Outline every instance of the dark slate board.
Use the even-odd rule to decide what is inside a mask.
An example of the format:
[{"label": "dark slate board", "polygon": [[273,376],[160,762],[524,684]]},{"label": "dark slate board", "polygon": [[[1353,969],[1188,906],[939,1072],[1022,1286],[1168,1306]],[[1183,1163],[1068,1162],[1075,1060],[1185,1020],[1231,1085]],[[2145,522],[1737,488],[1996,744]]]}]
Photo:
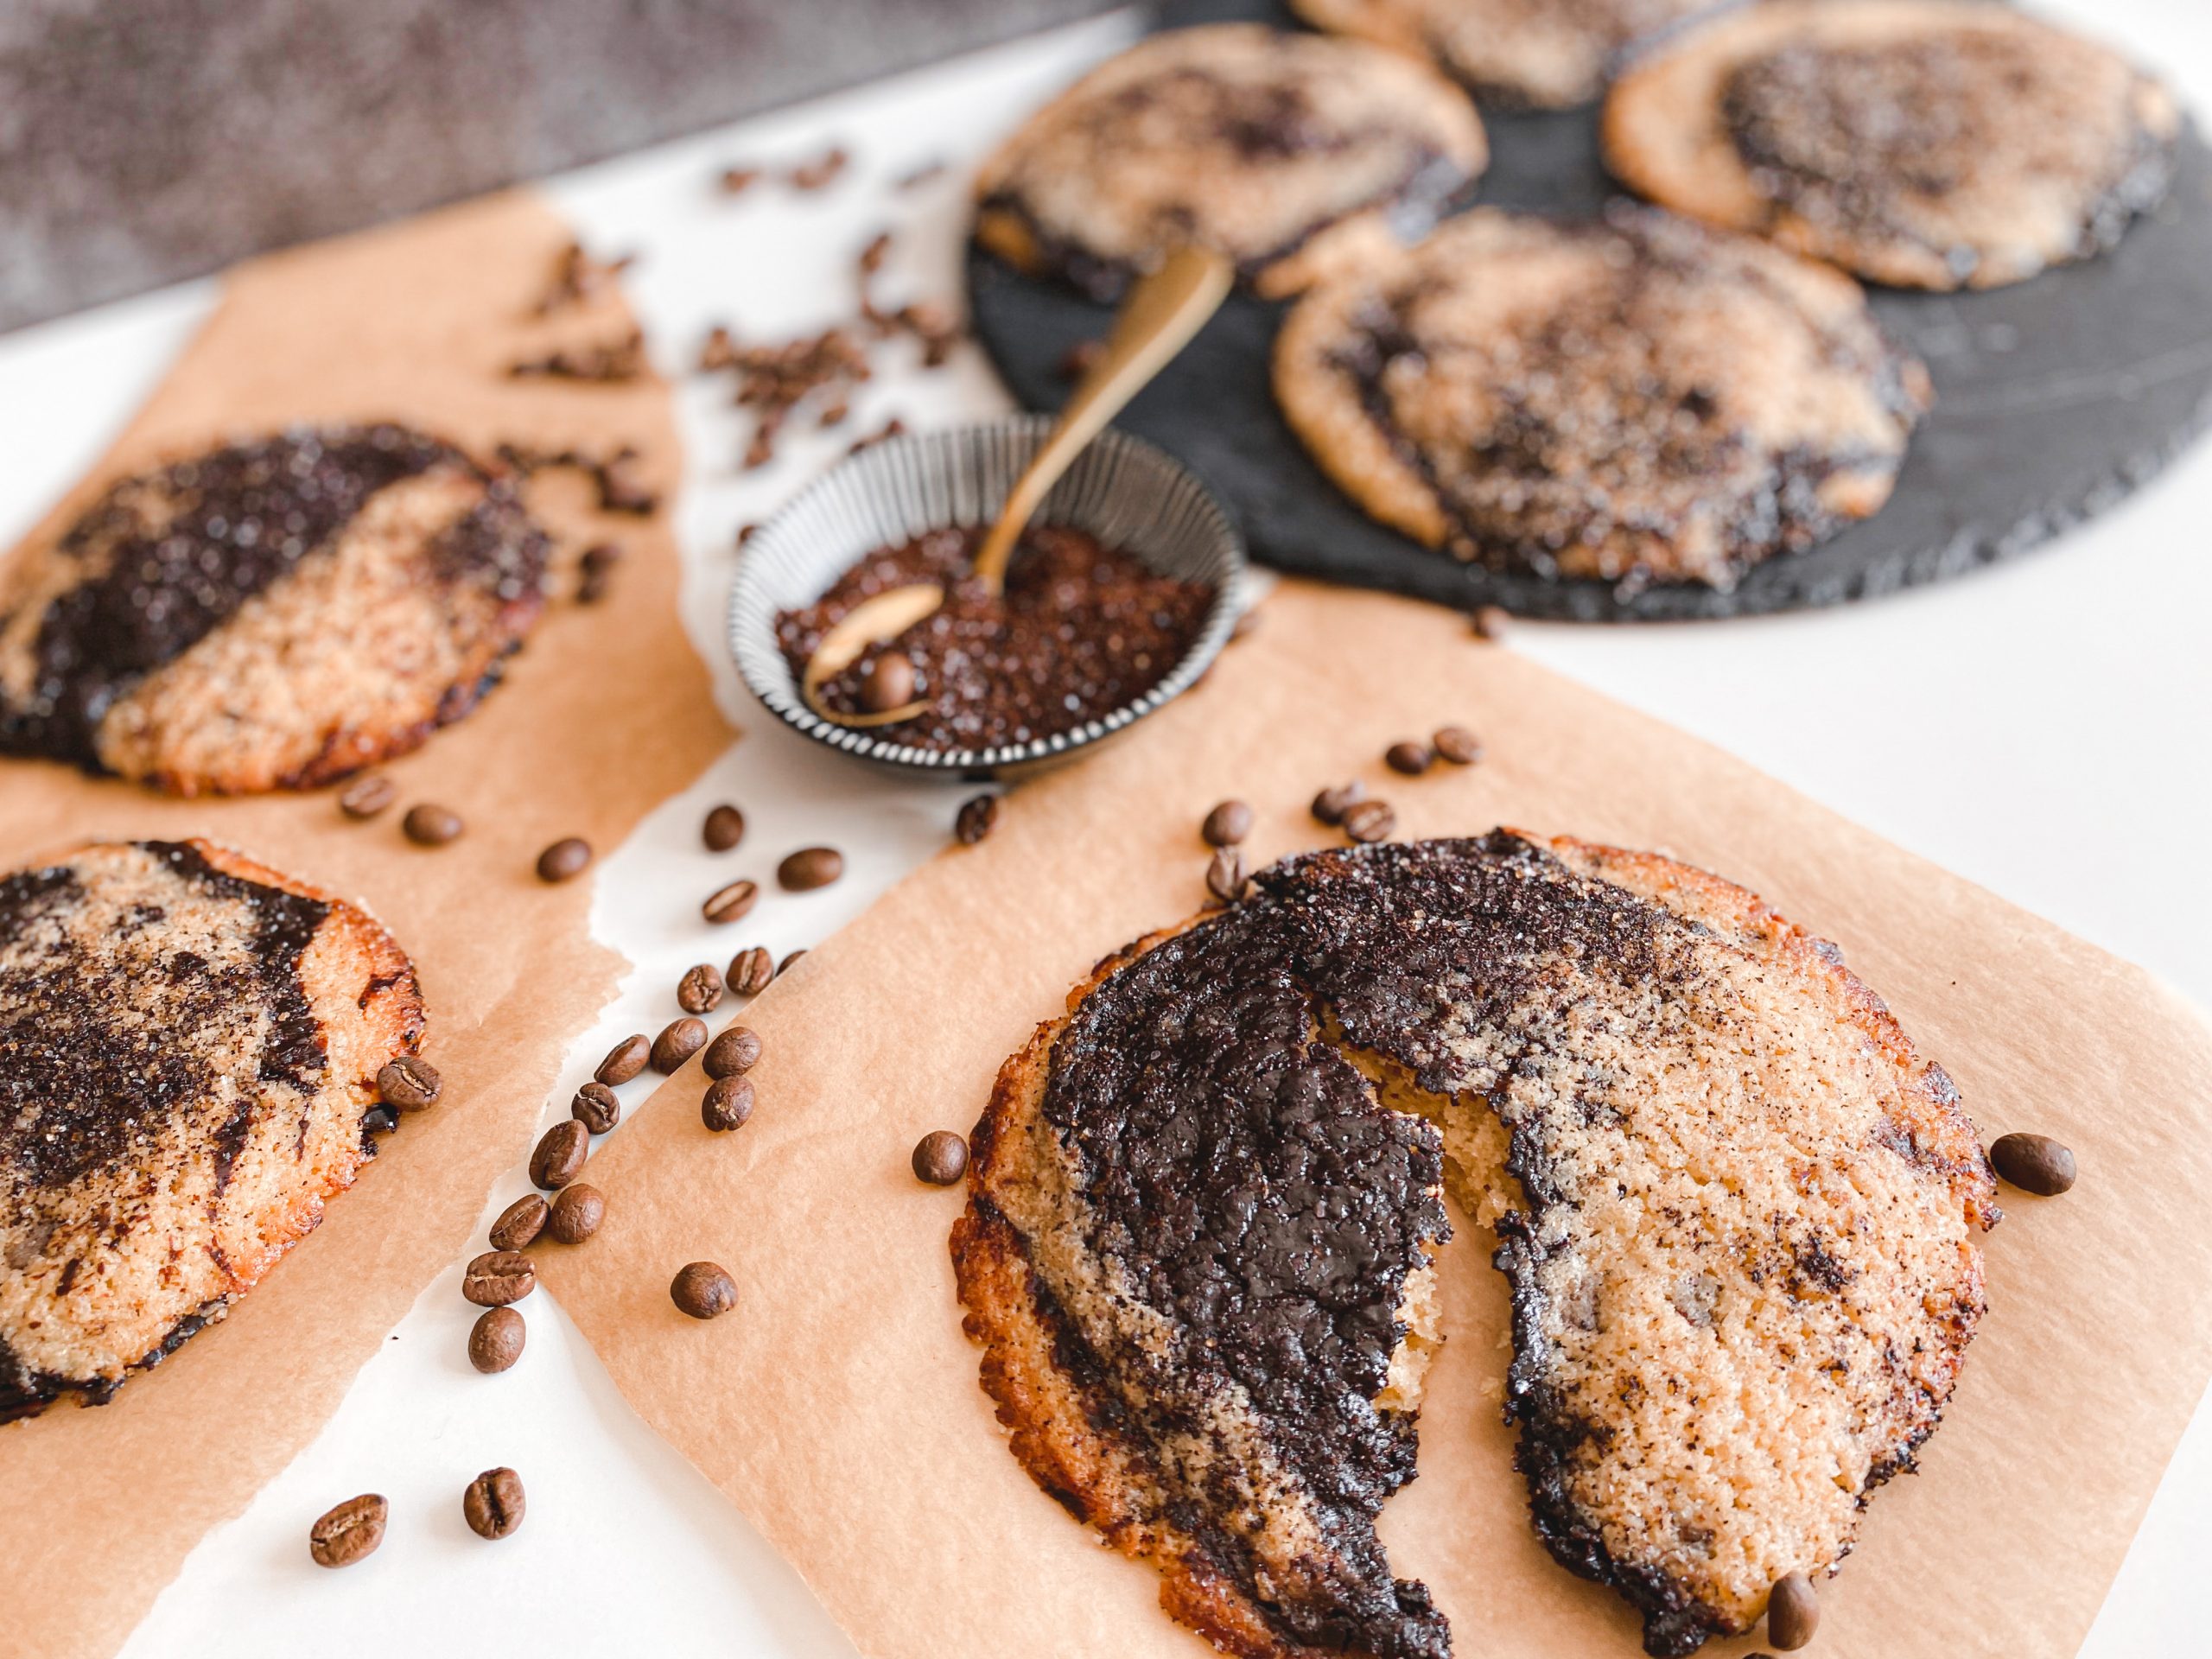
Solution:
[{"label": "dark slate board", "polygon": [[[1652,586],[1633,594],[1598,581],[1550,581],[1464,565],[1367,519],[1318,471],[1278,413],[1268,386],[1268,354],[1281,308],[1239,294],[1117,421],[1188,462],[1223,495],[1262,563],[1294,572],[1466,607],[1491,602],[1525,615],[1584,620],[1684,620],[1764,613],[1870,597],[1962,573],[2033,547],[2118,501],[2154,474],[2212,419],[2212,156],[2194,129],[2185,137],[2176,185],[2158,213],[2137,222],[2113,253],[1988,294],[1948,296],[1877,289],[1872,304],[1886,327],[1928,363],[1938,404],[1916,435],[1892,499],[1879,515],[1809,550],[1767,561],[1725,594],[1695,585]],[[1109,310],[1019,276],[971,246],[968,274],[976,331],[1014,394],[1027,409],[1056,409],[1069,390],[1059,367],[1071,346],[1105,334]],[[1617,193],[1599,163],[1595,110],[1485,116],[1494,156],[1474,200],[1585,215]],[[1166,9],[1170,25],[1240,17],[1291,22],[1274,0],[1187,0]]]}]

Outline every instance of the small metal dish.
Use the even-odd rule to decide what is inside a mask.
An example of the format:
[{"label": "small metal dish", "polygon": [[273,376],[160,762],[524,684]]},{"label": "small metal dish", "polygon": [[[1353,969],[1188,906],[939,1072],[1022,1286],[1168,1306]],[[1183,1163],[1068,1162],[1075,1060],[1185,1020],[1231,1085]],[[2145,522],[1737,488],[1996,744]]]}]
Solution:
[{"label": "small metal dish", "polygon": [[1114,429],[1103,432],[1079,457],[1047,497],[1033,522],[1081,529],[1135,556],[1157,573],[1211,585],[1216,595],[1193,644],[1162,681],[1134,702],[1050,738],[981,749],[933,751],[823,719],[807,707],[774,636],[777,613],[812,602],[865,554],[948,525],[988,525],[1052,425],[1046,416],[1020,416],[976,426],[887,440],[845,461],[804,490],[748,540],[728,611],[730,645],[741,677],[759,700],[789,726],[835,750],[902,773],[962,779],[1013,779],[1072,759],[1171,701],[1195,682],[1225,644],[1239,611],[1246,557],[1241,536],[1212,493],[1187,468],[1154,445]]}]

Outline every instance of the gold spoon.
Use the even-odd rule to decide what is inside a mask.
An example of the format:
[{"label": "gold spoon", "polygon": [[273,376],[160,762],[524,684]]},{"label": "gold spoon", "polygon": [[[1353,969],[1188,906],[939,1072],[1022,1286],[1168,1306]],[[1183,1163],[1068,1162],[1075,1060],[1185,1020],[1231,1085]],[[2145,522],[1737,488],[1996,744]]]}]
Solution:
[{"label": "gold spoon", "polygon": [[[1046,442],[1011,490],[1000,516],[977,552],[973,572],[994,598],[1002,594],[1007,566],[1021,533],[1053,486],[1097,434],[1179,352],[1217,308],[1233,283],[1234,270],[1225,255],[1186,246],[1175,251],[1133,287],[1117,315],[1104,352],[1072,393]],[[919,700],[876,713],[850,714],[825,708],[819,690],[878,643],[895,638],[941,608],[947,594],[937,582],[919,582],[890,589],[863,601],[825,633],[802,674],[801,692],[809,708],[825,720],[850,728],[880,727],[914,718],[929,706]]]}]

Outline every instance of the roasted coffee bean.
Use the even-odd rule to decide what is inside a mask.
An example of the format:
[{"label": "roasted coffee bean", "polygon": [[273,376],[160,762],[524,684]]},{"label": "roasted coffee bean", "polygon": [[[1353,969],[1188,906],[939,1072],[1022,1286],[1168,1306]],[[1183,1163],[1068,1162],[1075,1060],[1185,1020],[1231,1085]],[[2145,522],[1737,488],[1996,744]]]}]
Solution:
[{"label": "roasted coffee bean", "polygon": [[1206,843],[1217,848],[1227,848],[1242,842],[1250,833],[1254,815],[1249,806],[1241,800],[1230,799],[1220,802],[1209,811],[1201,826],[1201,836]]},{"label": "roasted coffee bean", "polygon": [[416,1056],[404,1056],[389,1062],[379,1069],[376,1079],[378,1095],[384,1103],[404,1113],[425,1109],[436,1103],[442,1091],[442,1078],[435,1068]]},{"label": "roasted coffee bean", "polygon": [[725,1133],[742,1127],[750,1117],[754,1102],[754,1090],[750,1081],[741,1075],[728,1075],[716,1079],[706,1091],[702,1106],[702,1119],[707,1129]]},{"label": "roasted coffee bean", "polygon": [[867,712],[880,714],[899,708],[913,700],[917,679],[916,671],[910,658],[900,652],[887,652],[880,657],[861,684],[860,700]]},{"label": "roasted coffee bean", "polygon": [[834,883],[843,871],[843,857],[836,849],[826,847],[809,847],[791,853],[779,864],[777,874],[779,885],[788,891],[799,892],[813,890]]},{"label": "roasted coffee bean", "polygon": [[512,1368],[518,1360],[526,1344],[527,1333],[525,1319],[514,1309],[506,1306],[487,1309],[474,1323],[468,1339],[467,1354],[473,1367],[483,1374],[497,1374]]},{"label": "roasted coffee bean", "polygon": [[732,1077],[750,1070],[759,1061],[762,1050],[761,1041],[753,1030],[733,1024],[718,1035],[706,1050],[702,1062],[708,1077],[717,1079]]},{"label": "roasted coffee bean", "polygon": [[707,1262],[694,1262],[681,1269],[671,1282],[671,1295],[677,1309],[698,1320],[710,1320],[732,1309],[737,1300],[737,1287],[731,1275],[719,1265]]},{"label": "roasted coffee bean", "polygon": [[723,977],[709,964],[699,964],[687,970],[679,982],[677,992],[677,1005],[687,1014],[702,1014],[710,1012],[719,1004],[723,994]]},{"label": "roasted coffee bean", "polygon": [[772,981],[775,972],[773,958],[764,947],[755,946],[738,952],[730,961],[723,976],[732,994],[747,997],[757,995]]},{"label": "roasted coffee bean", "polygon": [[759,889],[756,882],[748,879],[739,879],[717,890],[702,905],[702,914],[709,923],[721,925],[733,923],[741,918],[753,909],[757,900]]},{"label": "roasted coffee bean", "polygon": [[651,1063],[653,1070],[665,1076],[677,1071],[706,1044],[708,1034],[706,1025],[696,1017],[685,1016],[671,1022],[656,1038],[652,1046]]},{"label": "roasted coffee bean", "polygon": [[2037,1196],[2058,1196],[2074,1186],[2077,1177],[2076,1161],[2069,1148],[2048,1137],[2032,1133],[2011,1133],[1999,1138],[1990,1148],[1989,1158],[1998,1174],[2011,1185]]},{"label": "roasted coffee bean", "polygon": [[387,1501],[382,1495],[365,1494],[351,1498],[328,1510],[314,1523],[310,1532],[310,1554],[316,1565],[333,1568],[350,1566],[372,1554],[383,1541],[388,1511]]},{"label": "roasted coffee bean", "polygon": [[1433,763],[1433,752],[1426,745],[1413,741],[1402,741],[1391,745],[1385,752],[1385,763],[1393,770],[1408,776],[1420,776]]},{"label": "roasted coffee bean", "polygon": [[429,847],[442,846],[458,838],[463,832],[464,823],[458,814],[445,807],[425,804],[410,808],[403,820],[403,830],[407,837],[419,845]]},{"label": "roasted coffee bean", "polygon": [[538,857],[535,868],[540,880],[550,884],[566,882],[582,874],[592,863],[594,854],[589,843],[581,838],[572,836],[559,840],[546,848]]},{"label": "roasted coffee bean", "polygon": [[719,853],[733,849],[742,841],[746,826],[742,813],[734,805],[724,804],[715,806],[706,817],[702,830],[702,839],[709,850]]},{"label": "roasted coffee bean", "polygon": [[481,1537],[493,1541],[513,1535],[524,1521],[526,1505],[522,1483],[513,1469],[500,1467],[481,1472],[466,1489],[463,1502],[464,1516],[470,1529]]},{"label": "roasted coffee bean", "polygon": [[620,1101],[613,1089],[603,1084],[590,1082],[582,1085],[572,1098],[571,1117],[582,1123],[591,1135],[603,1135],[612,1130],[620,1120]]},{"label": "roasted coffee bean", "polygon": [[955,825],[956,838],[963,845],[973,846],[986,838],[995,827],[999,810],[999,798],[990,794],[980,794],[963,802],[957,810]]},{"label": "roasted coffee bean", "polygon": [[360,1127],[365,1135],[385,1135],[396,1130],[398,1123],[398,1113],[388,1105],[378,1105],[364,1113],[360,1121]]},{"label": "roasted coffee bean", "polygon": [[535,1269],[529,1255],[515,1250],[494,1250],[477,1255],[465,1268],[462,1291],[465,1299],[476,1306],[489,1307],[507,1306],[530,1296],[535,1287]]},{"label": "roasted coffee bean", "polygon": [[1809,1579],[1801,1572],[1792,1572],[1776,1582],[1771,1590],[1767,1612],[1767,1632],[1770,1642],[1777,1649],[1786,1652],[1802,1649],[1813,1639],[1820,1619],[1817,1598]]},{"label": "roasted coffee bean", "polygon": [[962,1136],[950,1131],[939,1130],[927,1133],[914,1147],[911,1159],[912,1171],[919,1180],[931,1185],[949,1185],[959,1181],[966,1171],[969,1148]]},{"label": "roasted coffee bean", "polygon": [[1322,790],[1315,796],[1311,807],[1312,815],[1318,822],[1332,826],[1341,825],[1351,808],[1366,798],[1363,784],[1355,780],[1348,783]]},{"label": "roasted coffee bean", "polygon": [[1353,842],[1364,843],[1378,842],[1386,838],[1394,831],[1396,824],[1395,811],[1387,802],[1376,799],[1355,803],[1346,810],[1343,822],[1344,832]]},{"label": "roasted coffee bean", "polygon": [[786,954],[777,965],[776,975],[779,978],[789,971],[795,963],[807,954],[805,948],[798,948]]},{"label": "roasted coffee bean", "polygon": [[601,1190],[580,1181],[562,1189],[550,1206],[546,1231],[557,1243],[580,1244],[594,1234],[603,1221],[606,1211],[606,1199]]},{"label": "roasted coffee bean", "polygon": [[1493,605],[1484,605],[1476,608],[1471,615],[1471,626],[1476,637],[1484,640],[1496,641],[1503,639],[1510,624],[1510,614],[1503,607]]},{"label": "roasted coffee bean", "polygon": [[372,773],[356,779],[342,791],[337,800],[341,812],[349,818],[363,821],[377,817],[395,803],[397,792],[397,785],[387,777]]},{"label": "roasted coffee bean", "polygon": [[1462,727],[1447,725],[1433,733],[1432,741],[1436,756],[1452,765],[1466,766],[1477,763],[1483,757],[1484,747],[1477,734]]},{"label": "roasted coffee bean", "polygon": [[534,1192],[511,1204],[494,1222],[489,1232],[489,1241],[496,1250],[512,1252],[524,1249],[543,1230],[550,1209],[544,1198]]},{"label": "roasted coffee bean", "polygon": [[555,1191],[569,1184],[580,1174],[588,1155],[589,1132],[582,1122],[572,1118],[555,1124],[544,1133],[533,1153],[529,1170],[535,1186]]},{"label": "roasted coffee bean", "polygon": [[648,1038],[640,1033],[629,1036],[611,1049],[594,1072],[595,1081],[610,1087],[616,1087],[632,1079],[643,1071],[649,1060],[651,1046]]},{"label": "roasted coffee bean", "polygon": [[1248,885],[1241,855],[1236,848],[1224,846],[1216,851],[1210,861],[1205,877],[1205,884],[1210,895],[1224,905],[1232,904],[1243,896]]}]

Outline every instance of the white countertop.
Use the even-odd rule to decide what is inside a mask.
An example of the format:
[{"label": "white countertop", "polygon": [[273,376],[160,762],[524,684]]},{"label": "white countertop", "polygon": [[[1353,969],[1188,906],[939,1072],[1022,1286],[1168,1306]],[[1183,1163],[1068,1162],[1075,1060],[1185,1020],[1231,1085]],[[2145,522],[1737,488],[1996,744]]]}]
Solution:
[{"label": "white countertop", "polygon": [[[1726,624],[1613,629],[1519,625],[1514,648],[1734,751],[1833,807],[2212,1002],[2212,901],[2180,872],[2212,841],[2212,444],[2204,444],[2120,509],[2042,552],[1963,581],[1862,607]],[[468,1368],[458,1260],[393,1332],[325,1432],[244,1514],[206,1538],[125,1649],[135,1658],[457,1651],[471,1639],[524,1649],[786,1658],[852,1653],[797,1578],[707,1483],[634,1417],[549,1296],[531,1299],[529,1352],[512,1373],[485,1379]],[[681,377],[709,323],[771,339],[849,318],[854,255],[879,228],[902,229],[882,289],[901,298],[957,295],[964,168],[1038,100],[1131,35],[1135,22],[1116,16],[575,174],[549,187],[592,249],[643,255],[626,283],[666,370]],[[761,846],[829,841],[848,852],[847,878],[800,906],[764,901],[753,932],[779,954],[821,938],[943,843],[959,793],[891,783],[823,758],[747,705],[719,642],[734,528],[760,518],[889,413],[924,427],[1002,410],[1006,397],[971,348],[944,372],[878,378],[841,434],[794,438],[770,469],[739,474],[741,429],[720,382],[680,385],[690,475],[676,511],[687,562],[686,619],[728,710],[752,734],[598,868],[594,928],[637,964],[618,1003],[574,1051],[548,1121],[613,1039],[664,1022],[674,979],[702,954],[695,905],[719,878],[696,837],[708,804],[739,801]],[[14,537],[93,461],[212,303],[213,284],[200,282],[0,339],[0,544]],[[2204,1652],[2196,1581],[2212,1550],[2212,1412],[2202,1408],[2082,1654],[2092,1659],[2178,1659]],[[2198,0],[2063,0],[2044,9],[2118,40],[2212,111],[2212,10]],[[372,1563],[335,1575],[308,1563],[305,1529],[330,1503],[366,1489],[391,1497],[393,1525]],[[806,156],[834,139],[854,150],[854,175],[818,196],[763,188],[727,202],[711,187],[721,164]],[[463,1528],[459,1493],[477,1471],[504,1462],[524,1475],[531,1518],[514,1540],[487,1547]],[[938,157],[951,167],[925,188],[893,195],[887,182]],[[526,1186],[520,1156],[486,1217]]]}]

